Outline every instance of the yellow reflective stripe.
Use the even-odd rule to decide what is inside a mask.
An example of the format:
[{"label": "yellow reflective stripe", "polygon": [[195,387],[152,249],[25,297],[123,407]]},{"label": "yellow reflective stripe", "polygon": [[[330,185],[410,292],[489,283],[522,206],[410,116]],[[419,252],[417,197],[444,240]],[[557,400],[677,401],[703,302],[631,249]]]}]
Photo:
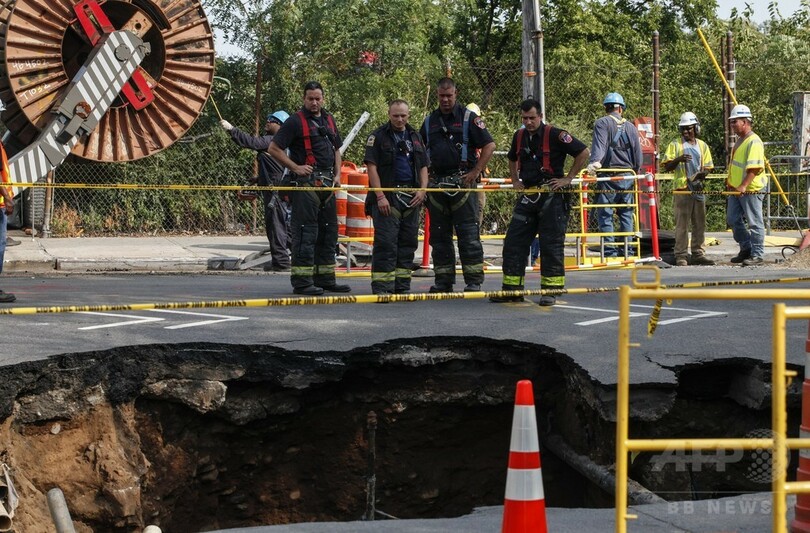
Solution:
[{"label": "yellow reflective stripe", "polygon": [[394,272],[384,272],[372,271],[371,276],[371,281],[376,281],[387,282],[395,280],[395,276]]},{"label": "yellow reflective stripe", "polygon": [[405,279],[410,279],[412,273],[411,269],[399,268],[395,269],[395,274],[396,278]]},{"label": "yellow reflective stripe", "polygon": [[300,276],[311,277],[314,272],[314,266],[291,266],[291,276]]},{"label": "yellow reflective stripe", "polygon": [[434,273],[439,274],[448,274],[455,273],[455,267],[454,265],[444,266],[438,266],[434,265]]},{"label": "yellow reflective stripe", "polygon": [[462,265],[462,272],[465,273],[479,273],[484,271],[484,266],[482,262],[481,264],[467,265]]},{"label": "yellow reflective stripe", "polygon": [[516,286],[523,286],[525,278],[522,276],[517,276],[503,275],[503,285]]},{"label": "yellow reflective stripe", "polygon": [[544,287],[563,288],[565,281],[565,276],[541,276],[541,286]]},{"label": "yellow reflective stripe", "polygon": [[335,273],[335,264],[329,265],[315,265],[314,272],[318,274],[325,274],[327,275]]}]

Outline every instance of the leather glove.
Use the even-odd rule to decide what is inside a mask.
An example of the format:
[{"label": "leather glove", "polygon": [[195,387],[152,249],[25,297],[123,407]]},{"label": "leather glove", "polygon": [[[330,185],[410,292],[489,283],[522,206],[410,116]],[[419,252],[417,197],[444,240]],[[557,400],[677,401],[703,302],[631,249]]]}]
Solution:
[{"label": "leather glove", "polygon": [[227,121],[223,119],[224,120],[220,120],[220,124],[222,128],[226,131],[229,131],[233,129],[233,125],[231,124]]},{"label": "leather glove", "polygon": [[593,162],[587,165],[587,173],[590,175],[595,175],[596,171],[602,167],[601,163],[597,161],[598,162]]}]

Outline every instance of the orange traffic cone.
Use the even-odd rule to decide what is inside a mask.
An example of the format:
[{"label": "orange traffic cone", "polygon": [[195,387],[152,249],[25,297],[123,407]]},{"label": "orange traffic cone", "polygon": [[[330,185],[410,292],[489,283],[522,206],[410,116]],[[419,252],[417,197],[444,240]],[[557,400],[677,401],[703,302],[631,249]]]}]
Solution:
[{"label": "orange traffic cone", "polygon": [[531,381],[521,380],[517,385],[505,495],[502,533],[547,533],[547,528],[538,435],[532,385]]}]

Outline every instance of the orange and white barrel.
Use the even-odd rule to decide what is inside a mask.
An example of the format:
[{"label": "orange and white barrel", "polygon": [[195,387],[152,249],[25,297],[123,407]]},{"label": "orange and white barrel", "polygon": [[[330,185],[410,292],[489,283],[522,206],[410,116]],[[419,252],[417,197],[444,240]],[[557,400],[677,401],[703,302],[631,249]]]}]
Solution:
[{"label": "orange and white barrel", "polygon": [[348,181],[348,175],[353,172],[357,172],[357,167],[353,162],[347,161],[343,161],[341,165],[341,175],[340,182],[342,189],[335,192],[338,227],[338,233],[343,236],[347,235],[347,212],[348,194],[346,188]]},{"label": "orange and white barrel", "polygon": [[368,191],[369,179],[367,173],[353,172],[348,173],[348,193],[346,227],[348,237],[367,238],[369,242],[373,240],[374,232],[372,218],[365,215],[365,202]]}]

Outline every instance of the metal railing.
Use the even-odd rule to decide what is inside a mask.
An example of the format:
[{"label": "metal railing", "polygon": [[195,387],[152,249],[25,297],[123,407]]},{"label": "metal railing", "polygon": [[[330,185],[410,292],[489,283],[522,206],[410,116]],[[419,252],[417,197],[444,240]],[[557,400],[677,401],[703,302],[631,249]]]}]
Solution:
[{"label": "metal railing", "polygon": [[[788,380],[794,378],[798,373],[786,369],[785,323],[789,319],[810,318],[810,307],[787,308],[784,303],[774,303],[772,326],[772,438],[652,439],[633,439],[629,438],[630,349],[641,345],[631,342],[630,327],[630,305],[633,300],[648,300],[659,301],[683,299],[700,300],[810,300],[810,289],[660,289],[660,271],[653,267],[640,267],[633,271],[632,281],[634,286],[621,287],[619,293],[619,313],[616,448],[616,496],[615,505],[616,533],[627,532],[627,521],[638,517],[627,512],[629,452],[679,450],[719,450],[732,448],[742,450],[771,449],[774,463],[772,470],[772,492],[773,532],[787,531],[787,510],[786,495],[790,493],[810,493],[810,482],[788,482],[786,456],[790,449],[810,449],[810,439],[787,438],[787,404],[786,396]],[[654,278],[648,282],[639,282],[638,275],[652,272]]]}]

